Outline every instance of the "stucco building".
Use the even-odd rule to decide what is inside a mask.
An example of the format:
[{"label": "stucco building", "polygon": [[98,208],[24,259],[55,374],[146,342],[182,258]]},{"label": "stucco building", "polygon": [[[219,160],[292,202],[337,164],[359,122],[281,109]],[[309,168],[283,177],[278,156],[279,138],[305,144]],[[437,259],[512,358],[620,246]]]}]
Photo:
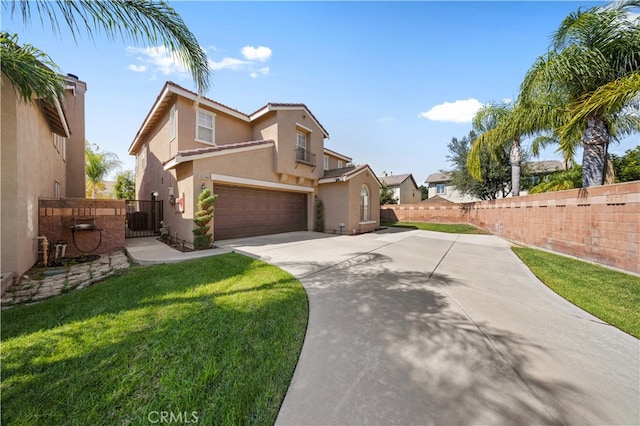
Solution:
[{"label": "stucco building", "polygon": [[88,86],[74,75],[65,76],[66,90],[62,100],[49,103],[36,99],[29,103],[22,100],[16,93],[7,77],[2,73],[1,104],[1,218],[0,267],[4,278],[3,283],[8,282],[11,275],[20,276],[38,261],[38,232],[39,200],[49,198],[58,199],[68,197],[85,198],[85,93]]},{"label": "stucco building", "polygon": [[166,82],[130,146],[129,153],[136,156],[136,192],[139,199],[162,199],[163,222],[172,235],[189,242],[193,241],[193,220],[199,193],[209,187],[217,197],[212,229],[215,240],[298,230],[313,230],[315,221],[315,203],[318,198],[324,203],[325,232],[342,229],[346,233],[368,232],[379,227],[379,193],[380,183],[368,165],[353,166],[349,157],[324,147],[329,134],[305,104],[269,103],[249,115],[194,93],[172,82]]}]

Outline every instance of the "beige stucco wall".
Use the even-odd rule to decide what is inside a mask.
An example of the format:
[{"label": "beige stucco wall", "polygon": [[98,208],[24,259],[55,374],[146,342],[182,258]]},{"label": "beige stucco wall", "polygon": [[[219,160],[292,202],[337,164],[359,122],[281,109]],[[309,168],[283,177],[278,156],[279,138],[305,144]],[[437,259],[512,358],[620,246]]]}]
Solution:
[{"label": "beige stucco wall", "polygon": [[[375,178],[369,171],[365,170],[344,182],[322,183],[319,187],[318,197],[324,202],[325,216],[325,232],[339,231],[339,223],[344,223],[345,227],[342,233],[349,234],[368,232],[378,228],[380,217],[379,207],[380,201],[380,189]],[[370,221],[360,222],[360,190],[365,183],[369,189]]]},{"label": "beige stucco wall", "polygon": [[[249,123],[219,111],[215,111],[201,104],[197,108],[210,113],[214,114],[214,141],[216,145],[220,145],[248,141],[252,139],[252,130]],[[211,144],[196,141],[196,122],[197,112],[192,101],[182,97],[178,97],[176,104],[177,110],[177,126],[178,150],[182,151],[194,149],[200,149],[212,146]],[[168,109],[165,118],[168,120]]]},{"label": "beige stucco wall", "polygon": [[421,192],[419,188],[416,188],[411,179],[407,178],[399,187],[399,191],[400,195],[399,203],[402,204],[418,203],[421,202]]},{"label": "beige stucco wall", "polygon": [[38,197],[54,197],[54,181],[60,182],[60,195],[66,194],[66,168],[61,152],[54,147],[51,129],[41,109],[35,104],[27,104],[19,100],[3,74],[1,121],[1,204],[2,216],[0,224],[0,254],[2,272],[12,272],[16,275],[21,275],[37,262],[38,205]]},{"label": "beige stucco wall", "polygon": [[[278,136],[276,140],[276,148],[278,157],[278,161],[276,167],[276,172],[296,177],[301,177],[306,179],[315,180],[319,179],[324,173],[322,164],[324,148],[324,136],[322,130],[318,127],[304,110],[281,110],[276,112],[278,125]],[[315,155],[315,167],[305,164],[296,162],[296,133],[299,128],[297,123],[312,131],[307,135],[307,150]],[[306,133],[306,130],[302,129],[301,130]]]},{"label": "beige stucco wall", "polygon": [[345,167],[347,166],[348,162],[343,159],[331,154],[332,153],[324,153],[322,156],[320,164],[322,168],[323,166],[324,168],[324,159],[323,161],[324,156],[328,156],[328,168],[327,170],[335,169]]},{"label": "beige stucco wall", "polygon": [[67,89],[65,95],[63,106],[69,127],[70,135],[66,143],[66,197],[84,198],[86,185],[85,174],[85,94],[87,90],[87,84],[70,76],[67,76],[67,85],[75,86],[75,90]]}]

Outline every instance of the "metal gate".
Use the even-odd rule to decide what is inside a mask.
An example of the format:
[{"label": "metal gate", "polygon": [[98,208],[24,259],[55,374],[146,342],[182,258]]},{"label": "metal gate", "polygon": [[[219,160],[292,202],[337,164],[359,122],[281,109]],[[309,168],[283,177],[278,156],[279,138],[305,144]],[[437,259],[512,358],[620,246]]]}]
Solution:
[{"label": "metal gate", "polygon": [[126,230],[125,237],[129,238],[155,236],[160,234],[160,223],[163,219],[163,205],[162,200],[125,200],[126,210]]}]

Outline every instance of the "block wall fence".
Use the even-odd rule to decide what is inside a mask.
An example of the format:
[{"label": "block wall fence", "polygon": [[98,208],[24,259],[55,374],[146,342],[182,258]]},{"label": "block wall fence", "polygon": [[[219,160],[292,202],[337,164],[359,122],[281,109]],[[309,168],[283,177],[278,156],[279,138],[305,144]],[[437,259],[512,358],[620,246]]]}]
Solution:
[{"label": "block wall fence", "polygon": [[381,206],[381,220],[417,222],[467,223],[514,242],[529,246],[538,247],[615,267],[640,274],[640,181],[626,183],[603,186],[463,204],[414,204]]},{"label": "block wall fence", "polygon": [[[123,250],[125,246],[125,226],[126,212],[124,200],[76,199],[69,198],[65,199],[39,199],[39,236],[46,236],[52,245],[61,240],[65,241],[67,245],[65,256],[79,256],[92,249],[100,243],[97,249],[88,254],[101,254]],[[76,244],[74,245],[71,229],[75,218],[77,223],[94,223],[100,232],[93,230],[82,230],[75,233]]]}]

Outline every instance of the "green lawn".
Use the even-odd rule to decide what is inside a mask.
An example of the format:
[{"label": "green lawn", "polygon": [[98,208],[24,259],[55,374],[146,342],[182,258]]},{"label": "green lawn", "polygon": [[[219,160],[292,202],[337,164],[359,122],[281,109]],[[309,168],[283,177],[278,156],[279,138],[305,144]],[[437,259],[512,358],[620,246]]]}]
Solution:
[{"label": "green lawn", "polygon": [[486,232],[468,224],[456,224],[434,223],[410,222],[395,222],[381,221],[381,226],[399,227],[406,228],[450,233],[469,234],[487,234]]},{"label": "green lawn", "polygon": [[113,425],[158,423],[164,411],[165,419],[180,419],[200,424],[273,424],[290,382],[302,345],[307,323],[308,309],[306,294],[298,281],[288,273],[259,261],[236,254],[228,254],[184,263],[132,268],[124,274],[84,290],[77,291],[36,304],[2,311],[1,378],[2,425]]},{"label": "green lawn", "polygon": [[557,293],[569,301],[603,320],[636,337],[640,338],[640,277],[611,270],[597,265],[542,251],[529,248],[513,247],[514,251],[540,280]]}]

